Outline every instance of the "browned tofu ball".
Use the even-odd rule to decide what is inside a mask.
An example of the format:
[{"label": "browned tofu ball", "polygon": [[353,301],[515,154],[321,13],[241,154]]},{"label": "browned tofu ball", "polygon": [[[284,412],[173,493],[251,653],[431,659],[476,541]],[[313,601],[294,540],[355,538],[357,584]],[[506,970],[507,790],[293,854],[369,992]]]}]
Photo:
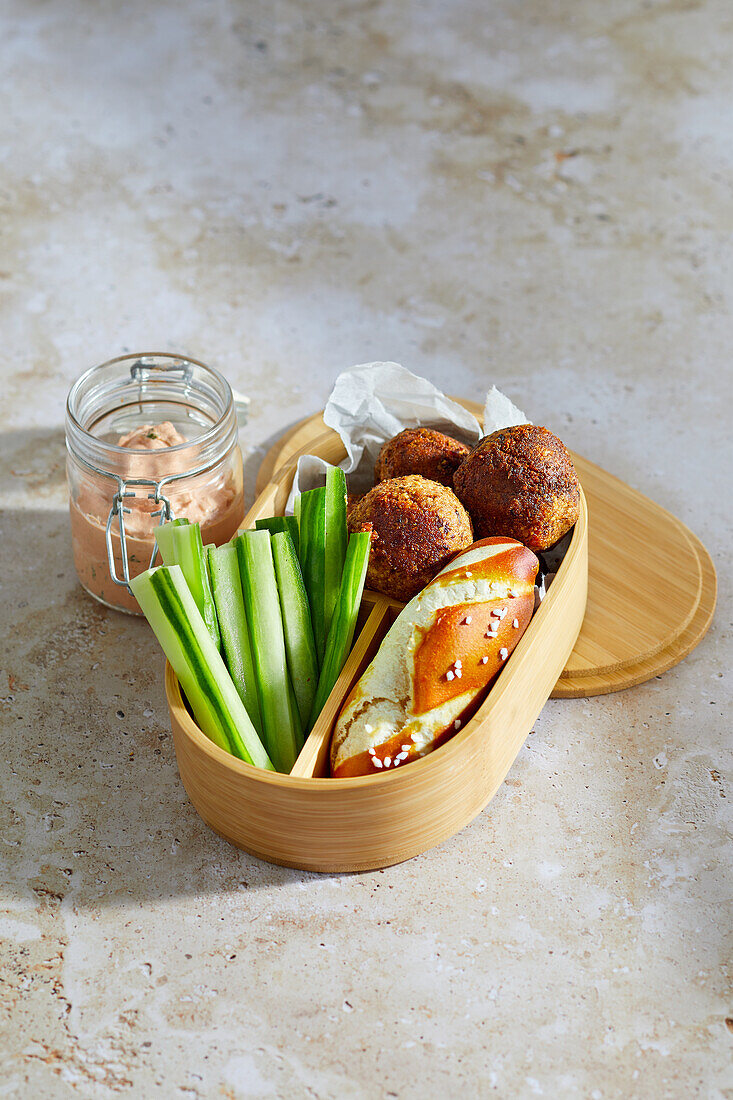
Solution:
[{"label": "browned tofu ball", "polygon": [[354,505],[348,515],[349,531],[371,530],[372,542],[366,582],[369,587],[406,602],[419,592],[457,551],[464,549],[474,541],[470,517],[452,490],[417,474],[380,482]]},{"label": "browned tofu ball", "polygon": [[438,431],[427,428],[405,429],[382,446],[375,467],[375,478],[377,482],[413,474],[418,474],[428,479],[450,487],[452,483],[453,474],[470,450],[466,445]]},{"label": "browned tofu ball", "polygon": [[561,441],[545,427],[526,424],[500,430],[482,439],[461,465],[454,476],[454,490],[472,517],[477,538],[499,535],[508,536],[518,540],[534,551],[547,549],[560,539],[578,519],[580,499],[579,483],[569,452]]}]

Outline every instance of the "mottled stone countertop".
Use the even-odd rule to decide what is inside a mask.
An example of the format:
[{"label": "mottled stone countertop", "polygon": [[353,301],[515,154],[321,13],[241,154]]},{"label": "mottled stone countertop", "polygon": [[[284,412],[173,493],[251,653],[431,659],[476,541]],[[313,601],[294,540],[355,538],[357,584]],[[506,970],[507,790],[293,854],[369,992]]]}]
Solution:
[{"label": "mottled stone countertop", "polygon": [[[2,574],[0,910],[0,1097],[367,1098],[376,1097],[720,1098],[733,1096],[731,960],[730,741],[731,349],[733,345],[733,68],[733,13],[727,0],[355,2],[113,2],[8,0],[0,16],[3,79],[0,280],[2,331]],[[461,835],[409,863],[376,873],[317,876],[266,865],[227,845],[199,820],[179,782],[163,693],[161,655],[145,624],[98,607],[75,584],[64,485],[63,404],[70,382],[93,362],[140,349],[182,351],[218,366],[253,402],[243,438],[249,499],[264,449],[293,422],[322,406],[336,372],[354,363],[393,358],[450,391],[479,399],[492,381],[568,443],[678,514],[712,550],[722,587],[713,629],[685,663],[640,688],[596,699],[549,702],[495,800]]]}]

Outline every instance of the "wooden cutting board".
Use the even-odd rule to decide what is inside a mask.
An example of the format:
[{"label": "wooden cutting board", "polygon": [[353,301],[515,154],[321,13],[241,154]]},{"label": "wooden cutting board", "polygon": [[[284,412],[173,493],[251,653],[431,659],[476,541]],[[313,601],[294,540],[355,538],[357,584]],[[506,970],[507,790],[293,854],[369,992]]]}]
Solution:
[{"label": "wooden cutting board", "polygon": [[[679,662],[698,644],[710,625],[715,608],[717,581],[713,563],[703,544],[680,520],[628,485],[581,456],[572,455],[589,507],[589,583],[586,613],[576,645],[551,696],[556,697],[582,697],[618,691],[653,678]],[[258,494],[280,468],[308,451],[314,440],[328,431],[320,412],[296,424],[273,445],[260,466],[257,479]],[[480,419],[482,406],[462,399],[460,403]]]}]

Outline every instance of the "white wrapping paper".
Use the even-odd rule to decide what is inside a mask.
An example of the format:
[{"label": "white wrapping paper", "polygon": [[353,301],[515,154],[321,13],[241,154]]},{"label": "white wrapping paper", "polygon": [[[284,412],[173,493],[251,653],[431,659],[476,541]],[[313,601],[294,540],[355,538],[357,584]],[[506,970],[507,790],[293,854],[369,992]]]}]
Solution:
[{"label": "white wrapping paper", "polygon": [[[529,422],[524,414],[506,396],[493,386],[486,396],[483,432],[476,418],[442,393],[429,381],[414,374],[399,364],[377,362],[353,367],[338,376],[324,412],[324,422],[339,434],[348,455],[341,465],[347,475],[350,492],[357,494],[367,491],[373,485],[375,460],[383,443],[407,428],[423,426],[437,429],[471,446],[483,436],[504,427]],[[309,454],[300,458],[286,512],[291,512],[295,493],[323,484],[327,462]]]}]

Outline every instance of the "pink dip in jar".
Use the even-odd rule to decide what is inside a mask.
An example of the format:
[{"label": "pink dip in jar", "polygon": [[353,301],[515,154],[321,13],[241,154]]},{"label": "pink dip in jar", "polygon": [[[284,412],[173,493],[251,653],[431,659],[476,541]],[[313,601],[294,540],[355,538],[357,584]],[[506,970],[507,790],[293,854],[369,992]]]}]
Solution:
[{"label": "pink dip in jar", "polygon": [[150,567],[155,541],[155,527],[166,518],[186,518],[201,525],[203,541],[221,544],[230,540],[242,523],[244,512],[242,463],[234,398],[227,382],[218,372],[198,361],[165,354],[147,354],[119,357],[85,372],[69,391],[66,416],[67,468],[74,563],[81,585],[100,602],[128,613],[141,614],[125,581]]}]

